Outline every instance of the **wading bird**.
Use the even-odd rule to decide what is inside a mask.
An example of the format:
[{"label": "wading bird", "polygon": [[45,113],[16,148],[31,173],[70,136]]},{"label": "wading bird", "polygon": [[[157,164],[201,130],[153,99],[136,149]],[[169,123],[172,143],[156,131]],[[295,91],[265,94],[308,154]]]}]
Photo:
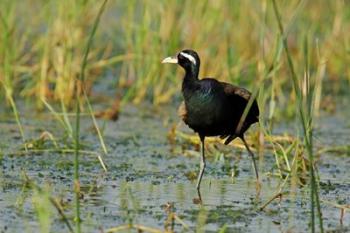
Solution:
[{"label": "wading bird", "polygon": [[184,100],[179,109],[179,113],[183,121],[198,134],[201,142],[201,157],[200,170],[198,176],[196,188],[200,199],[201,199],[200,190],[200,185],[206,164],[205,155],[205,137],[218,136],[223,139],[226,138],[225,145],[229,144],[233,140],[238,137],[242,140],[253,161],[254,168],[257,181],[259,181],[259,177],[253,153],[250,149],[243,135],[250,126],[259,120],[259,109],[256,100],[253,100],[251,106],[246,110],[246,114],[243,114],[251,97],[251,93],[245,89],[228,83],[218,81],[212,78],[207,78],[199,79],[198,77],[200,66],[200,59],[197,53],[192,50],[183,50],[175,56],[165,58],[161,63],[174,63],[180,65],[185,71],[185,75],[182,84],[182,92]]}]

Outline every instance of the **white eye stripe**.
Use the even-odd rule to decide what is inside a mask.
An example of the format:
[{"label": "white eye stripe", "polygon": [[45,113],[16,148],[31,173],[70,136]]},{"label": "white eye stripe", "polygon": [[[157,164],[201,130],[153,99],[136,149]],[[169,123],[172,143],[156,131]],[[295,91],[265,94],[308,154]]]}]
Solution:
[{"label": "white eye stripe", "polygon": [[195,65],[196,65],[196,59],[191,55],[184,52],[180,52],[181,55],[185,57],[191,62]]}]

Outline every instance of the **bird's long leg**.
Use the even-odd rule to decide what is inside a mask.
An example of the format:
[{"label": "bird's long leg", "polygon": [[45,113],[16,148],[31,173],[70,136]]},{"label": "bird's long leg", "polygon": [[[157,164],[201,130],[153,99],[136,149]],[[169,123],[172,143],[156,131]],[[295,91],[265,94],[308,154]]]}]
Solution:
[{"label": "bird's long leg", "polygon": [[198,175],[197,184],[196,186],[199,197],[201,200],[200,190],[200,186],[203,174],[206,166],[205,155],[205,149],[204,144],[205,138],[204,136],[200,136],[201,144],[201,155],[200,170]]},{"label": "bird's long leg", "polygon": [[243,142],[251,157],[252,158],[255,172],[257,181],[259,181],[258,169],[257,168],[254,155],[252,151],[250,150],[249,146],[244,138],[243,134],[240,138],[241,138]]}]

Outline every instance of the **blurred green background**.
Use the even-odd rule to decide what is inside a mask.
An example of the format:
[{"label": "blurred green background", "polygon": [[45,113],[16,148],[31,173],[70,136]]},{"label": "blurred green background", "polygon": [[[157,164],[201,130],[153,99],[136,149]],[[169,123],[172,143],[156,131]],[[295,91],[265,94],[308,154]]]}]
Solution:
[{"label": "blurred green background", "polygon": [[[291,88],[291,80],[285,58],[282,52],[281,38],[270,1],[207,0],[199,1],[172,0],[168,1],[134,0],[123,1],[114,0],[109,1],[100,23],[89,57],[85,84],[89,95],[95,83],[100,82],[115,90],[122,103],[139,103],[146,100],[158,105],[171,102],[180,92],[182,70],[160,64],[161,59],[185,48],[192,48],[200,54],[202,62],[201,77],[208,76],[238,84],[252,90],[260,88],[258,99],[263,109],[268,104],[274,111],[268,114],[275,115],[275,106],[290,106],[279,111],[292,113],[295,108],[295,97]],[[10,98],[22,98],[34,101],[39,109],[43,107],[43,100],[60,102],[67,106],[71,106],[75,91],[82,91],[78,79],[85,46],[95,17],[100,5],[100,1],[86,0],[62,0],[58,1],[22,0],[1,0],[0,17],[0,99],[8,103]],[[347,93],[350,81],[350,7],[348,1],[335,1],[320,0],[316,1],[278,1],[292,57],[301,83],[305,72],[309,73],[316,90],[315,105],[316,112],[322,107],[321,96],[333,104],[332,97]],[[305,57],[305,47],[309,52]],[[332,110],[328,103],[326,107]]]}]

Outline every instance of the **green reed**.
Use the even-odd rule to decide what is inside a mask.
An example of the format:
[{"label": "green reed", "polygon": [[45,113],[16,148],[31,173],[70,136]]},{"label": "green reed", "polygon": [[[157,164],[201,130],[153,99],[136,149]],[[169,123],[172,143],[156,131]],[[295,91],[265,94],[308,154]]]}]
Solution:
[{"label": "green reed", "polygon": [[[178,92],[181,81],[180,77],[182,73],[181,69],[172,68],[174,72],[165,72],[160,62],[163,57],[171,55],[184,48],[193,48],[200,53],[202,60],[201,76],[212,76],[248,87],[254,86],[255,77],[262,74],[263,64],[272,64],[273,56],[271,52],[275,46],[275,22],[268,0],[258,2],[221,0],[217,1],[189,1],[177,0],[165,2],[141,1],[124,1],[118,0],[110,3],[106,10],[108,17],[101,18],[101,28],[96,36],[100,46],[92,47],[88,57],[89,65],[85,68],[89,78],[85,84],[86,94],[90,95],[93,84],[102,77],[103,72],[111,68],[114,72],[117,85],[122,97],[122,103],[139,103],[146,99],[157,105],[171,102]],[[82,62],[84,51],[84,38],[93,19],[96,9],[92,1],[51,1],[45,4],[37,2],[31,3],[5,0],[8,6],[15,6],[10,9],[11,14],[3,14],[3,18],[15,23],[16,27],[24,30],[27,38],[16,41],[17,49],[25,47],[25,57],[20,52],[12,62],[11,67],[17,71],[11,78],[10,87],[17,98],[18,94],[37,101],[38,107],[42,107],[42,100],[62,102],[65,106],[72,107],[76,89],[83,95],[81,87],[76,88],[76,79],[79,75],[79,66]],[[293,31],[291,52],[297,64],[302,63],[302,39],[295,36],[311,26],[310,37],[319,37],[318,46],[322,47],[322,54],[311,53],[313,60],[321,58],[324,62],[317,64],[311,63],[310,68],[319,70],[318,83],[322,83],[325,77],[332,79],[329,89],[340,92],[349,71],[346,65],[349,61],[347,54],[350,36],[341,29],[349,26],[350,22],[346,16],[348,9],[340,0],[319,4],[315,1],[306,3],[313,12],[303,11],[299,12],[300,17],[294,17],[296,1],[291,0],[289,4],[281,4],[281,10],[285,16],[294,22],[286,29]],[[287,76],[287,67],[282,66],[275,72],[279,79],[272,81],[274,85],[275,106],[290,106],[284,111],[275,107],[275,116],[294,114],[295,99],[288,98],[293,95]],[[320,99],[323,90],[320,84],[315,101],[316,113],[320,110]],[[37,8],[43,9],[41,14],[35,14]],[[22,37],[16,31],[14,39]],[[23,76],[27,77],[18,85]],[[327,70],[324,63],[327,57]],[[0,44],[3,49],[5,44]]]},{"label": "green reed", "polygon": [[[81,106],[80,101],[80,93],[76,90],[76,118],[75,137],[75,141],[74,174],[74,181],[75,203],[75,208],[76,232],[79,233],[81,232],[80,205],[80,197],[79,164],[80,140],[80,110]],[[99,24],[101,16],[105,8],[106,4],[108,0],[104,0],[95,19],[92,29],[87,42],[85,51],[81,66],[79,81],[81,82],[83,91],[84,93],[85,89],[84,83],[85,81],[85,72],[87,64],[87,60],[93,40],[95,34]]]},{"label": "green reed", "polygon": [[15,17],[15,12],[16,4],[10,1],[6,1],[4,6],[0,11],[0,28],[1,32],[0,39],[0,89],[3,89],[5,94],[5,99],[9,104],[11,108],[15,118],[24,146],[25,150],[27,150],[25,143],[25,137],[23,128],[20,119],[20,117],[15,100],[15,88],[16,82],[15,75],[20,72],[15,69],[14,64],[16,61],[22,63],[24,59],[16,60],[22,51],[24,44],[27,39],[26,32],[21,37],[17,38],[16,24]]},{"label": "green reed", "polygon": [[293,83],[293,87],[297,98],[297,103],[299,116],[301,124],[303,129],[304,141],[310,163],[309,169],[310,177],[310,186],[311,220],[311,232],[315,232],[315,208],[318,214],[320,231],[323,232],[323,227],[322,214],[320,206],[320,203],[315,171],[314,166],[314,159],[312,138],[312,134],[313,130],[312,125],[313,115],[312,117],[313,94],[310,85],[309,67],[308,56],[308,42],[306,38],[304,46],[305,70],[305,76],[304,83],[300,84],[300,82],[296,73],[289,49],[287,41],[287,37],[284,30],[280,14],[276,4],[275,0],[272,1],[275,15],[277,20],[279,29],[281,34],[285,52]]}]

